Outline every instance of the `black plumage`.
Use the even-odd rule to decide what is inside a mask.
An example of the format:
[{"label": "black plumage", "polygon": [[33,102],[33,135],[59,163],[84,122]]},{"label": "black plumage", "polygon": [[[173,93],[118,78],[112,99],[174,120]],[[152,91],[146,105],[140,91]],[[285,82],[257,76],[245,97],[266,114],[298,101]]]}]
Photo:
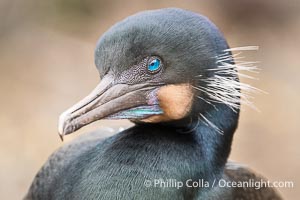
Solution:
[{"label": "black plumage", "polygon": [[[173,8],[142,12],[129,17],[113,26],[100,38],[95,51],[95,62],[102,80],[95,90],[84,100],[80,102],[61,115],[59,130],[61,136],[69,134],[94,121],[105,118],[110,119],[127,118],[134,122],[135,126],[103,140],[99,139],[102,134],[97,132],[81,136],[76,140],[62,147],[52,155],[34,179],[26,199],[219,199],[281,199],[272,188],[262,188],[258,190],[251,188],[236,188],[208,187],[192,187],[184,186],[180,188],[145,186],[145,181],[153,181],[157,179],[168,180],[172,179],[186,183],[190,179],[194,181],[203,180],[211,185],[216,181],[223,179],[229,181],[246,180],[250,178],[259,180],[261,178],[246,168],[227,162],[234,133],[238,123],[239,111],[239,87],[229,88],[234,92],[222,101],[199,88],[210,88],[209,81],[216,76],[219,56],[229,49],[226,41],[216,26],[206,18],[193,12]],[[220,74],[220,77],[239,83],[237,73]],[[230,59],[224,63],[234,66],[234,61]]]}]

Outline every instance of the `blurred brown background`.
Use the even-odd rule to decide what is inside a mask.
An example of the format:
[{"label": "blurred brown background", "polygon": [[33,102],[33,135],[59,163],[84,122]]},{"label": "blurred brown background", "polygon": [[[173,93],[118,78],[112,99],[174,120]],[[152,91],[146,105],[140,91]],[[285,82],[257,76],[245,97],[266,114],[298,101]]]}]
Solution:
[{"label": "blurred brown background", "polygon": [[[169,7],[180,7],[201,13],[209,17],[223,32],[232,47],[252,45],[261,46],[259,51],[245,54],[248,60],[259,60],[262,71],[258,76],[260,80],[254,81],[253,85],[270,93],[256,95],[255,104],[262,112],[259,112],[243,107],[239,127],[236,133],[232,150],[231,159],[248,165],[273,181],[277,180],[282,181],[290,180],[294,182],[294,188],[279,188],[285,199],[298,199],[300,192],[300,149],[299,145],[300,135],[300,75],[300,2],[296,0],[283,1],[237,0],[215,0],[157,1],[136,0],[128,1],[90,0],[54,0],[50,1],[28,0],[0,0],[0,6],[0,121],[0,199],[19,199],[24,195],[37,171],[53,151],[62,144],[57,134],[57,120],[60,113],[91,91],[98,81],[98,75],[93,63],[93,53],[96,41],[103,32],[116,22],[129,15],[142,10]],[[78,133],[66,138],[70,140],[79,134],[100,128],[113,126],[111,121],[102,121],[84,128]],[[130,126],[129,122],[120,120],[120,126],[125,127]]]}]

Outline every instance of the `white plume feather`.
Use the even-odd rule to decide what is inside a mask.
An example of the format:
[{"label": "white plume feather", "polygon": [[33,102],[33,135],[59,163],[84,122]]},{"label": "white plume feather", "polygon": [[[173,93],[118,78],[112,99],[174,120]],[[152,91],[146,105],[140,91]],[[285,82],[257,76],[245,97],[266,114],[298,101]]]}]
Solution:
[{"label": "white plume feather", "polygon": [[[243,51],[249,51],[258,50],[258,46],[245,46],[241,47],[232,48],[224,50],[222,54],[216,56],[216,61],[217,67],[212,68],[206,70],[214,72],[212,77],[204,78],[201,74],[196,77],[202,80],[201,81],[206,83],[205,86],[192,86],[196,89],[206,94],[210,98],[198,97],[202,100],[211,105],[214,103],[221,103],[225,104],[235,111],[240,108],[240,104],[246,105],[256,110],[257,109],[252,102],[253,98],[252,94],[258,92],[264,92],[246,83],[241,82],[235,77],[240,77],[250,79],[257,79],[250,74],[255,74],[259,73],[259,69],[256,65],[258,62],[245,61],[242,55]],[[200,113],[200,116],[206,124],[214,128],[217,132],[222,133],[222,131],[214,124],[207,119],[204,115]]]}]

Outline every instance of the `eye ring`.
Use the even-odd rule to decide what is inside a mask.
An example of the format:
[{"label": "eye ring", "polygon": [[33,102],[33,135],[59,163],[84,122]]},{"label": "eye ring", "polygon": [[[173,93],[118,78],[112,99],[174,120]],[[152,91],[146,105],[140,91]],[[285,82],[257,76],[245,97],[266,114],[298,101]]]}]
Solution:
[{"label": "eye ring", "polygon": [[160,70],[162,66],[161,58],[160,60],[158,57],[154,57],[148,60],[147,69],[149,73],[154,74],[160,71]]}]

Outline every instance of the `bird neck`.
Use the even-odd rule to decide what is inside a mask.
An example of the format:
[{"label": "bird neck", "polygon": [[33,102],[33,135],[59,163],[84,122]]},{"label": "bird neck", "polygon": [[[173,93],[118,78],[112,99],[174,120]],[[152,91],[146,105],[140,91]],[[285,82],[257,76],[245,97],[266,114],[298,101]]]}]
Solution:
[{"label": "bird neck", "polygon": [[234,111],[224,104],[220,104],[215,107],[209,110],[205,113],[199,114],[199,124],[195,132],[202,147],[202,152],[206,159],[211,169],[219,170],[223,170],[228,158],[230,153],[233,136],[238,124],[239,111]]},{"label": "bird neck", "polygon": [[[192,135],[197,142],[197,146],[200,148],[201,154],[200,154],[202,174],[207,179],[217,178],[218,174],[221,175],[230,153],[233,136],[238,124],[239,110],[234,111],[227,106],[223,104],[215,104],[215,106],[210,109],[206,108],[204,112],[194,112],[188,117],[179,121],[172,123],[171,126],[175,127],[176,131],[182,134]],[[166,125],[170,126],[170,124]]]}]

